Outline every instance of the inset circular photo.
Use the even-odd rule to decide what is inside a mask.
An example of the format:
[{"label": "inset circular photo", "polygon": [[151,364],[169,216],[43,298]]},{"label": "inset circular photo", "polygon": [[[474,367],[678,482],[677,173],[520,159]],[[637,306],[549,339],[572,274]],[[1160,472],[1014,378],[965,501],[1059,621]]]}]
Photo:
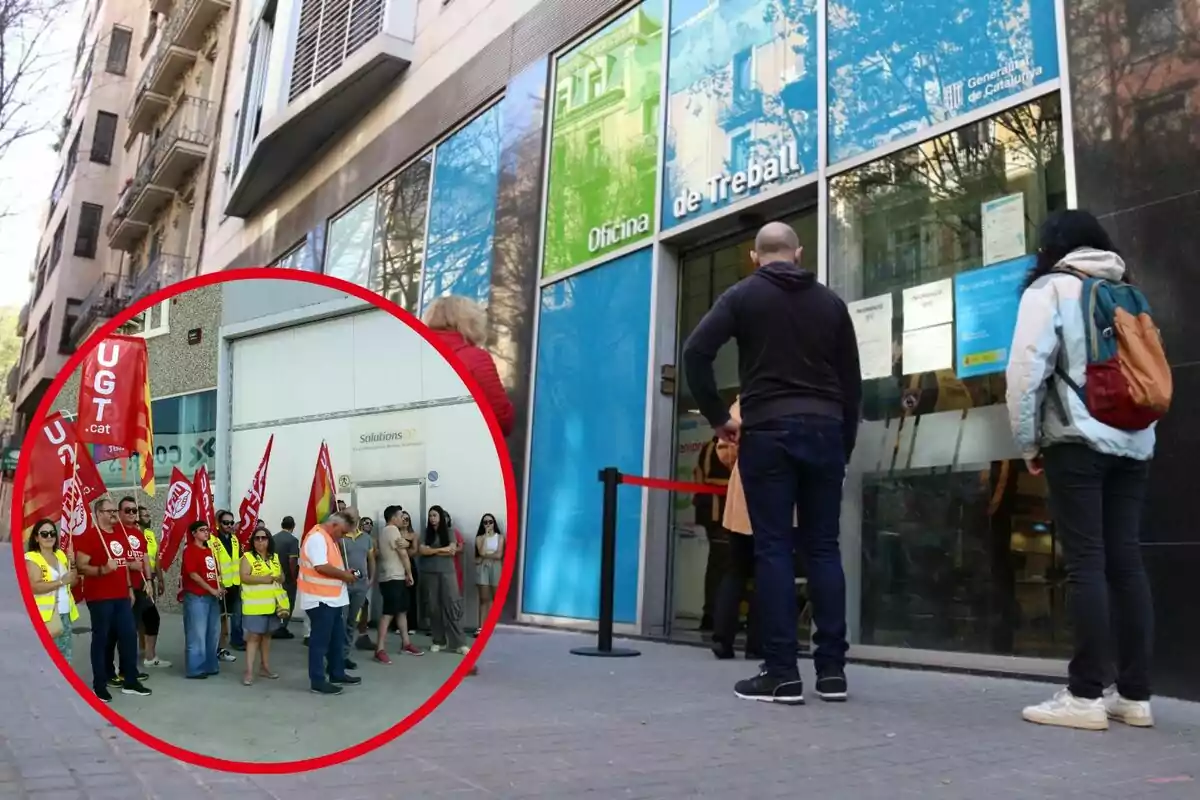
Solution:
[{"label": "inset circular photo", "polygon": [[513,572],[517,494],[503,437],[513,415],[486,350],[482,307],[459,297],[437,299],[423,313],[428,326],[393,304],[344,281],[297,271],[231,270],[182,282],[145,300],[96,330],[60,373],[32,424],[18,465],[13,515],[15,561],[31,618],[52,658],[79,694],[125,732],[170,755],[199,765],[244,772],[283,772],[331,765],[388,742],[429,713],[469,674],[500,614]]}]

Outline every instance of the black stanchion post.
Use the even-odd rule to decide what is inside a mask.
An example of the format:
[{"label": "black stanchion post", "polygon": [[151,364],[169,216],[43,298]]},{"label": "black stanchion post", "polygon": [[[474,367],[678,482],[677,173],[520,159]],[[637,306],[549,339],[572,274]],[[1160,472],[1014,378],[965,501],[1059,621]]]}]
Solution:
[{"label": "black stanchion post", "polygon": [[614,467],[607,467],[598,474],[603,487],[602,528],[599,601],[598,646],[574,648],[570,651],[575,655],[609,657],[631,657],[640,655],[639,651],[627,648],[613,648],[613,635],[615,591],[617,504],[617,491],[621,481],[619,471]]}]

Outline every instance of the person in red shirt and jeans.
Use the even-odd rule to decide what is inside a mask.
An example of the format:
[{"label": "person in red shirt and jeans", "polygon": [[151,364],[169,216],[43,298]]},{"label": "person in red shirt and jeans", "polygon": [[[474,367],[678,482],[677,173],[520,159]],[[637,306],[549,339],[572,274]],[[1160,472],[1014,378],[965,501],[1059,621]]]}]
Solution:
[{"label": "person in red shirt and jeans", "polygon": [[203,679],[219,673],[218,647],[220,637],[221,617],[220,601],[226,592],[220,581],[216,559],[208,544],[210,530],[205,522],[197,521],[190,525],[188,531],[189,538],[182,555],[181,578],[181,591],[183,595],[185,642],[185,676],[190,679]]},{"label": "person in red shirt and jeans", "polygon": [[84,597],[91,618],[92,634],[90,651],[94,692],[102,702],[109,703],[113,700],[107,688],[108,667],[107,648],[109,639],[116,638],[122,681],[121,693],[147,697],[152,693],[140,682],[137,660],[137,634],[132,608],[133,593],[130,576],[130,571],[143,572],[143,561],[132,560],[127,539],[117,528],[117,506],[109,497],[103,497],[94,504],[95,526],[77,539],[75,544],[77,572],[85,576]]}]

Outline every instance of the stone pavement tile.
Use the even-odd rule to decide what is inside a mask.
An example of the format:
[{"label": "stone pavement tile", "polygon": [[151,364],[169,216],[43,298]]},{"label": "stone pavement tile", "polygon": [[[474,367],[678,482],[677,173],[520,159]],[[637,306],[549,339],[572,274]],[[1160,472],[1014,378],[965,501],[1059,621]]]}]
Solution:
[{"label": "stone pavement tile", "polygon": [[67,790],[33,791],[26,795],[5,795],[0,792],[0,797],[23,797],[27,800],[88,800],[87,796],[79,789]]},{"label": "stone pavement tile", "polygon": [[23,779],[22,784],[26,791],[42,791],[59,790],[77,788],[79,784],[74,776],[68,773],[64,776],[42,777]]}]

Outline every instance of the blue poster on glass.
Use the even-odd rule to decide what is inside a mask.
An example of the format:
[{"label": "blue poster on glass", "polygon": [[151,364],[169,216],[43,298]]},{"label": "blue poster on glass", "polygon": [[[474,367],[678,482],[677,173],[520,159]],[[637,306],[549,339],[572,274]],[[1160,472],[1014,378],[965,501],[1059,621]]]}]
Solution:
[{"label": "blue poster on glass", "polygon": [[1025,256],[995,265],[960,273],[954,279],[956,326],[956,374],[960,379],[1001,372],[1006,369],[1018,311],[1022,282],[1034,265],[1034,256]]},{"label": "blue poster on glass", "polygon": [[662,228],[667,229],[768,189],[814,172],[817,166],[817,0],[671,0],[668,48],[668,73]]},{"label": "blue poster on glass", "polygon": [[833,163],[867,152],[940,123],[982,108],[1059,77],[1054,0],[843,0],[829,5],[827,30],[829,114],[829,159]]}]

